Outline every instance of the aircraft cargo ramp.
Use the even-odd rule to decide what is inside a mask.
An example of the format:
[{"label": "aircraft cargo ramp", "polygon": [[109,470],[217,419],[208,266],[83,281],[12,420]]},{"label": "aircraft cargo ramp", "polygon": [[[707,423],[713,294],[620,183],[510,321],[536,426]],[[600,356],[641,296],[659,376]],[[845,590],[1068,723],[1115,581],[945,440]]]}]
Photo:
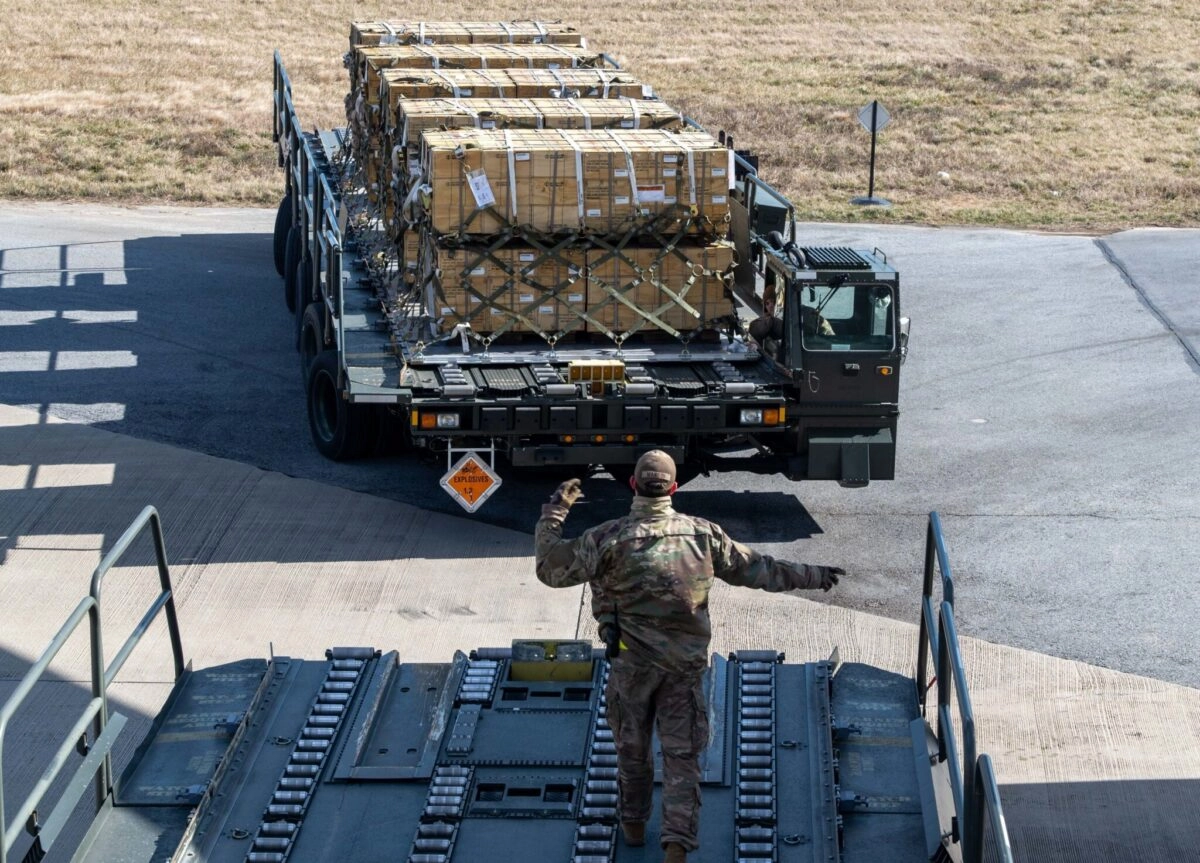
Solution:
[{"label": "aircraft cargo ramp", "polygon": [[[321,659],[248,659],[193,672],[185,663],[158,513],[148,506],[94,572],[91,591],[0,711],[0,734],[73,631],[90,620],[93,698],[35,788],[7,822],[0,795],[0,861],[8,862],[23,823],[35,837],[25,860],[36,860],[53,847],[77,800],[94,784],[100,809],[73,859],[85,863],[202,860],[210,863],[401,860],[411,863],[562,861],[581,863],[657,860],[655,844],[631,849],[618,837],[616,748],[605,716],[606,659],[586,641],[515,641],[510,648],[481,648],[443,663],[412,663],[370,647],[329,647]],[[776,651],[754,650],[713,657],[705,680],[712,730],[701,760],[704,808],[697,860],[867,863],[871,861],[981,861],[987,823],[997,860],[1012,860],[990,760],[975,753],[974,722],[953,622],[953,587],[936,514],[930,515],[916,679],[866,665],[828,660],[792,664]],[[126,718],[107,707],[107,688],[159,613],[166,617],[177,683],[123,777],[113,775],[111,751]],[[100,595],[104,577],[141,532],[151,529],[162,591],[111,661],[106,661],[100,634]],[[66,764],[80,732],[95,730],[63,798],[40,819],[41,794]],[[927,723],[919,695],[937,689],[933,723]],[[956,745],[952,706],[959,722],[962,750]]]}]

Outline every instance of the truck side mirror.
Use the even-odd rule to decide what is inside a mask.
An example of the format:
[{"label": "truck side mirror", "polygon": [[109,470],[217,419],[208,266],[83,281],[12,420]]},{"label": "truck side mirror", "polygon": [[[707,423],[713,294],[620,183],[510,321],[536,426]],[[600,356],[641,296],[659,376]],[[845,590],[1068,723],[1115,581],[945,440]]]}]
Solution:
[{"label": "truck side mirror", "polygon": [[905,361],[908,351],[908,344],[911,326],[911,320],[907,317],[901,317],[899,321],[899,340],[901,363]]}]

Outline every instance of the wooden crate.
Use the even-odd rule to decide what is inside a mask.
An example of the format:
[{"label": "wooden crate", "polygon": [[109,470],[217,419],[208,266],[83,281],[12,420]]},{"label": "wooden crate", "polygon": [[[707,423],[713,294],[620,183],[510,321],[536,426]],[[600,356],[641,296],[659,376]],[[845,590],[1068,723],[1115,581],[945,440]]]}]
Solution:
[{"label": "wooden crate", "polygon": [[454,44],[537,43],[567,45],[581,45],[586,41],[576,28],[560,21],[547,22],[531,21],[489,22],[355,22],[350,25],[350,49],[365,45],[392,44]]},{"label": "wooden crate", "polygon": [[[734,308],[727,288],[735,261],[733,245],[723,241],[718,243],[677,245],[671,250],[661,247],[626,247],[618,256],[605,249],[591,248],[587,256],[587,311],[591,320],[609,335],[658,329],[658,324],[617,298],[618,293],[638,308],[646,311],[675,330],[686,332],[702,329],[711,320],[731,314]],[[691,309],[676,301],[676,296]]]},{"label": "wooden crate", "polygon": [[419,137],[422,130],[450,128],[566,128],[570,129],[633,128],[683,129],[684,125],[680,114],[658,100],[608,99],[402,99],[397,104],[398,115],[394,125],[386,124],[383,134],[384,152],[393,153],[388,169],[393,171],[393,189],[384,189],[385,210],[395,212],[391,197],[402,197],[408,187],[410,165],[419,171]]},{"label": "wooden crate", "polygon": [[573,232],[614,236],[650,229],[720,236],[727,231],[731,152],[707,133],[693,131],[629,130],[581,131],[569,130],[423,131],[420,162],[423,181],[432,188],[427,218],[437,234],[493,235],[517,225],[544,235]]},{"label": "wooden crate", "polygon": [[501,99],[479,98],[474,99],[425,99],[403,100],[397,103],[395,118],[385,120],[387,134],[393,144],[403,147],[416,141],[421,131],[432,129],[476,128],[483,129],[527,128],[594,129],[684,129],[683,116],[660,100],[623,99]]},{"label": "wooden crate", "polygon": [[582,249],[567,250],[548,260],[539,250],[529,246],[511,245],[485,254],[482,247],[451,249],[439,247],[426,232],[422,240],[420,277],[424,286],[427,313],[439,322],[444,333],[460,323],[468,323],[476,334],[487,334],[502,330],[507,333],[538,333],[555,336],[584,329],[583,314],[587,296],[584,270],[585,254]]},{"label": "wooden crate", "polygon": [[607,69],[416,70],[394,69],[382,71],[380,101],[388,106],[383,113],[395,116],[396,103],[402,98],[559,98],[564,90],[575,98],[654,98],[652,89],[625,72]]},{"label": "wooden crate", "polygon": [[381,72],[386,69],[481,69],[536,68],[556,69],[601,67],[605,62],[598,53],[580,47],[536,44],[523,45],[400,45],[356,48],[351,66],[351,88],[355,91],[362,87],[369,100],[378,100]]}]

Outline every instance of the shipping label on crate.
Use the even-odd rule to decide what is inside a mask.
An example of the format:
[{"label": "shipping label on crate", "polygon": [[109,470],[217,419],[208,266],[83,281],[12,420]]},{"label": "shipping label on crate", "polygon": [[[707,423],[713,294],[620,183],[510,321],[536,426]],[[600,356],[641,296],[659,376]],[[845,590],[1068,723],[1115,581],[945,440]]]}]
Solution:
[{"label": "shipping label on crate", "polygon": [[468,183],[478,208],[482,209],[496,205],[496,200],[486,175],[483,169],[479,169],[468,172]]}]

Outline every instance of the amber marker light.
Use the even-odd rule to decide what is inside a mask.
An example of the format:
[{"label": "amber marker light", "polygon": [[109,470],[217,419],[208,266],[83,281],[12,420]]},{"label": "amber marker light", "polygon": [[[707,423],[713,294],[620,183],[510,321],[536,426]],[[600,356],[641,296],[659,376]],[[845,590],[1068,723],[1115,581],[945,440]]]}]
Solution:
[{"label": "amber marker light", "polygon": [[560,438],[560,442],[568,444],[575,442],[575,435],[562,435]]},{"label": "amber marker light", "polygon": [[598,443],[602,443],[606,442],[606,436],[602,434],[597,434],[592,437],[593,442]]},{"label": "amber marker light", "polygon": [[884,376],[889,376],[893,374],[894,370],[892,366],[888,365],[877,366],[877,374]]},{"label": "amber marker light", "polygon": [[780,418],[780,412],[778,408],[766,408],[763,412],[763,424],[766,425],[771,426],[779,424]]},{"label": "amber marker light", "polygon": [[637,440],[637,435],[628,434],[624,436],[624,442],[629,443],[635,443]]},{"label": "amber marker light", "polygon": [[415,428],[420,425],[420,413],[415,409],[411,411],[410,420],[411,426]]},{"label": "amber marker light", "polygon": [[435,413],[422,413],[420,416],[420,429],[434,429],[437,425],[437,418]]}]

